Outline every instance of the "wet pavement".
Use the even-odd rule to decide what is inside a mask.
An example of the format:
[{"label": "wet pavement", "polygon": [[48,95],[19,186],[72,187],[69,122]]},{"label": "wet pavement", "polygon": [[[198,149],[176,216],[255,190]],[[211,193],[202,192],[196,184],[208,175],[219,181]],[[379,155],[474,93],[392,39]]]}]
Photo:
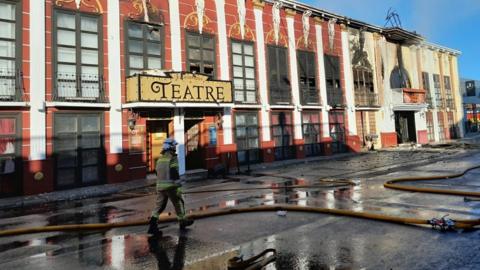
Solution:
[{"label": "wet pavement", "polygon": [[[269,211],[268,213],[240,214],[198,220],[187,233],[180,233],[176,224],[163,225],[163,238],[159,241],[149,241],[145,225],[98,232],[66,233],[46,233],[0,238],[0,269],[216,269],[226,269],[227,258],[242,254],[247,258],[267,248],[275,248],[278,253],[277,261],[266,269],[477,269],[480,262],[476,257],[480,249],[478,232],[438,232],[425,227],[399,225],[360,219],[326,215],[288,212],[285,217]],[[480,151],[458,149],[438,150],[387,151],[344,158],[286,166],[276,169],[266,169],[261,172],[270,176],[240,176],[235,179],[217,180],[186,185],[185,190],[190,191],[263,187],[281,187],[276,189],[266,189],[187,194],[185,200],[189,213],[226,208],[283,204],[352,210],[428,219],[448,214],[455,219],[480,218],[480,201],[465,201],[463,197],[406,192],[382,188],[385,181],[396,177],[452,173],[480,163]],[[116,222],[147,219],[154,205],[155,195],[151,186],[102,197],[45,204],[27,208],[0,210],[0,230],[48,225]],[[479,170],[473,170],[461,178],[408,184],[440,188],[480,191]],[[332,185],[328,181],[335,179],[351,179],[356,185]],[[314,188],[287,188],[291,185],[319,184]],[[291,180],[280,176],[294,177],[298,180]]]}]

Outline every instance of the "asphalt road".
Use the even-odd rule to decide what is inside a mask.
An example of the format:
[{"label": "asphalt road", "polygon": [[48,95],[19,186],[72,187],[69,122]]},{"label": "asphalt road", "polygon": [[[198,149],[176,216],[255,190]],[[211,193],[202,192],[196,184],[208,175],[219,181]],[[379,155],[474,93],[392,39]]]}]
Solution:
[{"label": "asphalt road", "polygon": [[[163,229],[163,238],[150,242],[144,226],[116,229],[100,232],[35,234],[0,238],[0,269],[225,269],[228,258],[241,254],[247,258],[268,248],[277,249],[277,260],[265,269],[479,269],[480,234],[476,231],[439,232],[426,227],[400,225],[346,217],[288,212],[285,217],[273,212],[234,215],[197,220],[192,228],[184,233],[179,231],[176,224],[167,224]],[[354,210],[428,219],[448,214],[453,218],[480,218],[480,201],[465,202],[462,197],[413,193],[383,189],[382,182],[397,176],[438,174],[450,172],[480,163],[480,153],[474,150],[424,151],[382,152],[337,160],[303,164],[263,171],[269,173],[302,178],[302,183],[322,183],[318,180],[348,178],[356,182],[357,186],[323,187],[312,189],[290,189],[245,191],[193,194],[186,197],[187,207],[190,212],[242,206],[272,205],[282,203]],[[153,206],[155,197],[151,188],[143,188],[110,196],[43,205],[26,209],[11,209],[0,212],[0,229],[4,229],[61,224],[111,222],[147,219]],[[264,176],[260,177],[243,177],[237,180],[210,181],[204,186],[195,184],[194,190],[253,187],[293,184],[281,177]],[[480,191],[479,173],[478,169],[461,178],[425,183],[420,185]]]}]

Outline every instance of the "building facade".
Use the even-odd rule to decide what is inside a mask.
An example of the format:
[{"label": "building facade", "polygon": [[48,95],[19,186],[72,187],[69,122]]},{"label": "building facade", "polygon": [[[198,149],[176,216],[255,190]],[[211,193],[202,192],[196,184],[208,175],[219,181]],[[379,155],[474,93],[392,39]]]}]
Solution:
[{"label": "building facade", "polygon": [[463,119],[463,125],[466,133],[475,132],[479,132],[480,122],[479,123],[480,115],[480,81],[476,80],[462,78],[460,81],[461,91],[462,96],[463,100],[463,112],[464,110]]},{"label": "building facade", "polygon": [[178,141],[180,172],[229,170],[245,164],[332,154],[349,151],[357,152],[366,146],[378,148],[395,146],[401,143],[427,143],[462,136],[462,129],[457,125],[462,114],[457,62],[458,51],[429,43],[417,34],[397,28],[382,28],[292,1],[232,0],[131,0],[0,0],[0,174],[0,196],[38,193],[104,183],[114,183],[143,178],[152,171],[164,139],[171,136]]}]

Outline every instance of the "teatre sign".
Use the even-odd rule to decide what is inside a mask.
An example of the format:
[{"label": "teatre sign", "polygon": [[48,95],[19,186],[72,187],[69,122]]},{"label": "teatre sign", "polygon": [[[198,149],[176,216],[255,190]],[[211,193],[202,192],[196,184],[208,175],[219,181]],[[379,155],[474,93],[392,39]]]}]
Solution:
[{"label": "teatre sign", "polygon": [[201,102],[224,103],[232,103],[232,86],[230,81],[223,81],[209,80],[208,76],[198,74],[186,73],[180,73],[172,72],[165,75],[167,76],[158,76],[141,74],[127,79],[127,102],[145,101],[168,102]]}]

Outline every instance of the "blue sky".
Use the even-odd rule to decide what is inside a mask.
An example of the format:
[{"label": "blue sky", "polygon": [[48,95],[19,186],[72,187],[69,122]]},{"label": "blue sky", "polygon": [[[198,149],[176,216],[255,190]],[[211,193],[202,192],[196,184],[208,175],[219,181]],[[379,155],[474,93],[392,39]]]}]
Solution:
[{"label": "blue sky", "polygon": [[390,7],[396,10],[400,16],[403,28],[416,32],[427,38],[428,41],[461,51],[462,55],[459,58],[459,71],[461,77],[476,79],[480,79],[480,0],[299,0],[301,2],[342,15],[364,21],[379,26],[384,26],[387,12]]}]

